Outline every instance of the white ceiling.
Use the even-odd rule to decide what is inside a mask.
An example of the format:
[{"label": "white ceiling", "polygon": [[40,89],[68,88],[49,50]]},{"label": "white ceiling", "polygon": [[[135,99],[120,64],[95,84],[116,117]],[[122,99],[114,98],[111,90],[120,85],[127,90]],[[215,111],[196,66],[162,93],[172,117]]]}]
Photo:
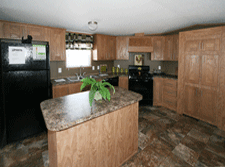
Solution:
[{"label": "white ceiling", "polygon": [[[0,0],[0,19],[4,20],[35,24],[47,26],[65,28],[68,30],[76,32],[93,33],[97,33],[111,35],[132,35],[135,33],[140,33],[144,32],[146,34],[163,33],[178,29],[197,24],[216,23],[225,23],[225,0]],[[91,21],[94,20],[98,22],[98,28],[95,32],[88,30],[88,21]]]}]

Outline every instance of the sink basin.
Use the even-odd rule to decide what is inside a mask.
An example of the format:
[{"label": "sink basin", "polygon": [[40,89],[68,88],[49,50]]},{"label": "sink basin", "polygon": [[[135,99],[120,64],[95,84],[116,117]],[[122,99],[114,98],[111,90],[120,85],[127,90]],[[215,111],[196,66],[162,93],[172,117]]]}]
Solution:
[{"label": "sink basin", "polygon": [[78,78],[75,76],[71,77],[66,78],[70,81],[80,81],[83,77]]},{"label": "sink basin", "polygon": [[107,76],[109,75],[105,73],[106,74],[99,74],[100,77]]}]

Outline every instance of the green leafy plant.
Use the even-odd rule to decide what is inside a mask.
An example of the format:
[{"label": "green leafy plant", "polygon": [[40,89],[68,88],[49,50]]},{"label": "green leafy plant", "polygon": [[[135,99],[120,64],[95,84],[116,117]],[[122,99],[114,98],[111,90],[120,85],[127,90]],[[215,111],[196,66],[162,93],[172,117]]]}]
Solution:
[{"label": "green leafy plant", "polygon": [[94,80],[96,79],[90,78],[84,78],[80,81],[84,83],[81,85],[80,90],[81,90],[87,86],[87,85],[91,85],[91,88],[89,94],[89,102],[91,107],[92,105],[93,99],[96,98],[96,100],[102,99],[101,98],[102,95],[102,98],[106,100],[107,98],[110,102],[111,96],[108,88],[104,87],[108,85],[111,88],[109,89],[113,89],[113,94],[115,93],[115,89],[114,88],[110,83],[106,82],[104,81],[106,80],[98,81]]}]

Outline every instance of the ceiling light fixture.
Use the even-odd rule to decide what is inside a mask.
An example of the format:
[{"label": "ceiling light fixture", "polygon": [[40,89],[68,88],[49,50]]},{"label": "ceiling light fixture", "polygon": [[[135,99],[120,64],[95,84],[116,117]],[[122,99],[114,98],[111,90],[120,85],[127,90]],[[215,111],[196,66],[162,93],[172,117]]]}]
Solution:
[{"label": "ceiling light fixture", "polygon": [[88,26],[91,31],[95,31],[97,29],[98,25],[99,24],[95,21],[89,21],[88,24]]}]

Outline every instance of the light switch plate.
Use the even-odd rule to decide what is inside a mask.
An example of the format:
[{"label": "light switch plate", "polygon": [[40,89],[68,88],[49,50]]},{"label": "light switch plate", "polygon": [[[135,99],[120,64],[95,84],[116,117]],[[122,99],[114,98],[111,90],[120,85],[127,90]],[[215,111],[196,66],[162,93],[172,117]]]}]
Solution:
[{"label": "light switch plate", "polygon": [[99,70],[99,66],[97,66],[97,70]]},{"label": "light switch plate", "polygon": [[62,73],[62,68],[58,68],[58,73]]},{"label": "light switch plate", "polygon": [[92,66],[92,70],[95,70],[95,66]]}]

